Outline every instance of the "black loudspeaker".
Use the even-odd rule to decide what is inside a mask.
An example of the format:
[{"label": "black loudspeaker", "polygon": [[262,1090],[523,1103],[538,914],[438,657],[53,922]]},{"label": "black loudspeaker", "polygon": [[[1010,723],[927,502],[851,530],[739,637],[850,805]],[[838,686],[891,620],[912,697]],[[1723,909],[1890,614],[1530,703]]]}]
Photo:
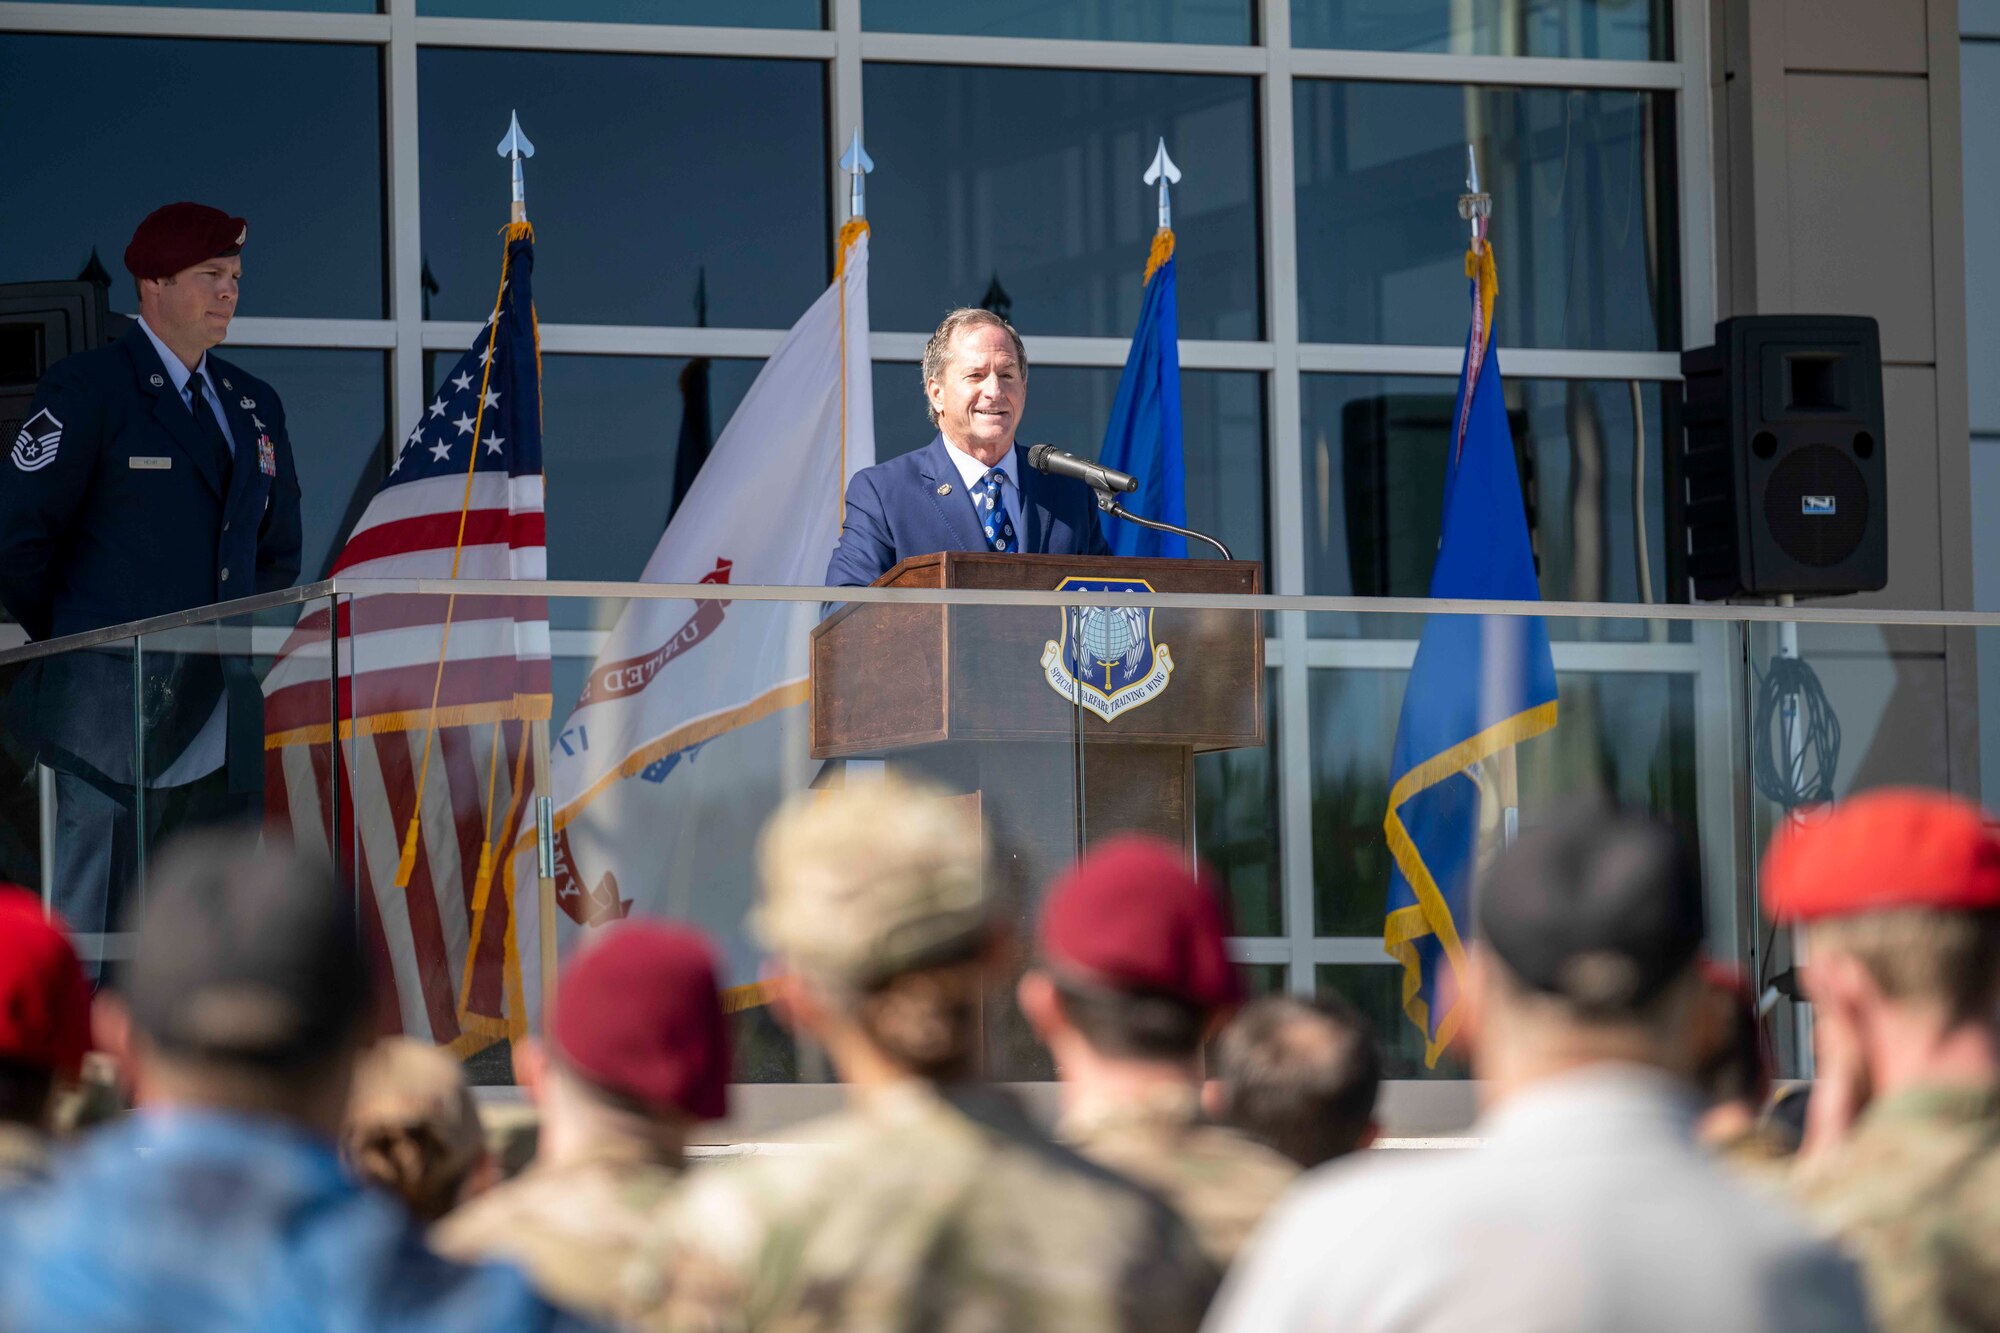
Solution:
[{"label": "black loudspeaker", "polygon": [[39,380],[50,365],[71,354],[104,344],[127,320],[110,313],[106,285],[86,278],[73,281],[33,282],[0,285],[0,451],[10,447],[26,416]]},{"label": "black loudspeaker", "polygon": [[1735,317],[1717,325],[1715,345],[1683,352],[1683,430],[1675,463],[1681,488],[1686,573],[1699,600],[1745,595],[1831,595],[1881,589],[1888,577],[1886,462],[1879,329],[1873,317],[1773,315]]}]

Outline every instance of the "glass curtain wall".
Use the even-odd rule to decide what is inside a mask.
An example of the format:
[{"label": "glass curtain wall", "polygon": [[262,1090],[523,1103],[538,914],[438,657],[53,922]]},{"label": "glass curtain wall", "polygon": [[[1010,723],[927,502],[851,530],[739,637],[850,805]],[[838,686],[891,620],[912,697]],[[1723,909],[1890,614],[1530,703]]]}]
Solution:
[{"label": "glass curtain wall", "polygon": [[[514,111],[538,152],[525,166],[544,359],[550,577],[634,579],[674,507],[677,461],[710,442],[788,327],[827,283],[848,186],[832,163],[858,125],[878,166],[868,185],[879,456],[926,441],[915,363],[937,318],[958,303],[1004,311],[1026,335],[1033,367],[1022,439],[1098,452],[1139,306],[1158,197],[1141,179],[1161,138],[1185,175],[1173,192],[1190,518],[1262,565],[1270,592],[1423,595],[1437,529],[1446,424],[1470,313],[1457,202],[1471,143],[1491,194],[1501,289],[1494,323],[1545,598],[1675,601],[1661,457],[1674,422],[1678,349],[1711,323],[1706,6],[1691,0],[1008,0],[971,8],[896,0],[636,3],[632,0],[190,0],[190,4],[21,3],[0,20],[0,119],[17,143],[69,146],[20,156],[0,181],[0,283],[105,275],[114,311],[134,305],[118,259],[138,217],[170,198],[209,199],[251,219],[244,298],[229,351],[285,393],[306,488],[307,576],[320,574],[432,390],[438,353],[463,349],[497,284],[509,181],[494,148]],[[1408,653],[1362,617],[1285,615],[1269,624],[1270,751],[1207,761],[1197,780],[1201,846],[1224,871],[1237,915],[1237,954],[1258,989],[1332,987],[1359,998],[1395,1036],[1394,972],[1380,946],[1386,763]],[[1634,622],[1596,622],[1598,637],[1557,644],[1565,723],[1522,753],[1524,804],[1579,783],[1703,823],[1712,863],[1728,864],[1727,735],[1707,739],[1702,647]],[[586,668],[603,626],[556,625],[557,695]],[[189,138],[229,151],[171,152]]]}]

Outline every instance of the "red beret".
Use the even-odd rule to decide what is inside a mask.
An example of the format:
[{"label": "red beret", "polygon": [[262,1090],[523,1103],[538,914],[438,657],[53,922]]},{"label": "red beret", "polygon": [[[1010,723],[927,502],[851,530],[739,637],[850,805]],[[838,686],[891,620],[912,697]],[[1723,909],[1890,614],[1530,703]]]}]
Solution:
[{"label": "red beret", "polygon": [[13,885],[0,885],[0,1058],[74,1075],[90,1047],[91,993],[70,940],[60,920],[45,917],[39,897]]},{"label": "red beret", "polygon": [[1825,814],[1791,822],[1776,836],[1765,859],[1763,889],[1766,909],[1775,921],[1791,922],[1909,907],[1967,911],[2000,908],[2000,842],[1979,806],[1945,794],[1917,789],[1880,789],[1844,801]]},{"label": "red beret", "polygon": [[1058,973],[1118,990],[1165,993],[1212,1011],[1241,1000],[1240,980],[1225,948],[1228,929],[1223,907],[1209,876],[1192,871],[1180,851],[1165,841],[1143,835],[1122,835],[1099,844],[1052,887],[1041,909],[1039,943],[1042,958]]},{"label": "red beret", "polygon": [[677,1110],[702,1120],[724,1116],[731,1059],[712,951],[699,931],[671,924],[633,921],[613,927],[602,941],[580,953],[561,974],[550,1033],[562,1061],[592,1083],[659,1111]]},{"label": "red beret", "polygon": [[125,267],[137,278],[167,278],[206,260],[235,253],[247,240],[247,221],[216,209],[191,202],[178,202],[156,209],[139,224],[124,254]]}]

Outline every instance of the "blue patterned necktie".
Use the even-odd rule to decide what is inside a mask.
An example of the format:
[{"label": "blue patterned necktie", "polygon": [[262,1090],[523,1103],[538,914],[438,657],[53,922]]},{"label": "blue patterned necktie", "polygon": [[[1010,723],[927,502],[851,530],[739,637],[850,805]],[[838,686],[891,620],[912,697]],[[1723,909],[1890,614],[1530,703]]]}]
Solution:
[{"label": "blue patterned necktie", "polygon": [[1018,550],[1015,530],[1001,497],[1001,487],[1008,479],[1008,474],[1002,468],[994,468],[984,474],[974,488],[974,495],[985,536],[991,549],[997,552],[1012,552]]}]

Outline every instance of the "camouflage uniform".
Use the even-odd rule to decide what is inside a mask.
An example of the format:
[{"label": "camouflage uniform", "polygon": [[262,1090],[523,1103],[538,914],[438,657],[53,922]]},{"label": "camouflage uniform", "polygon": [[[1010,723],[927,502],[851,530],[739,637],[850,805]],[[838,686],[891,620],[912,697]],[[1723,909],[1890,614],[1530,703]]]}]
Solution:
[{"label": "camouflage uniform", "polygon": [[0,1121],[0,1191],[44,1183],[48,1180],[53,1163],[51,1146],[46,1136],[29,1126]]},{"label": "camouflage uniform", "polygon": [[1870,1105],[1845,1143],[1800,1167],[1792,1182],[1798,1200],[1861,1258],[1877,1320],[1888,1333],[1924,1333],[2000,1329],[2000,1090],[1933,1087],[1913,1088]]},{"label": "camouflage uniform", "polygon": [[1202,1119],[1197,1089],[1170,1085],[1142,1099],[1084,1109],[1064,1117],[1057,1137],[1089,1158],[1159,1192],[1191,1224],[1205,1253],[1219,1269],[1226,1269],[1267,1210],[1300,1173],[1295,1163],[1233,1130]]},{"label": "camouflage uniform", "polygon": [[1007,1330],[1193,1330],[1203,1316],[1217,1278],[1184,1225],[1156,1198],[1048,1141],[1009,1097],[989,1089],[949,1089],[915,1080],[864,1095],[852,1109],[797,1132],[818,1146],[799,1155],[753,1159],[713,1169],[694,1179],[628,1274],[626,1317],[646,1328],[673,1330]]},{"label": "camouflage uniform", "polygon": [[445,1256],[467,1262],[496,1259],[517,1264],[550,1302],[608,1321],[614,1310],[618,1279],[642,1237],[683,1180],[683,1169],[638,1145],[607,1144],[576,1160],[559,1165],[538,1163],[446,1216],[430,1230],[431,1246]]}]

